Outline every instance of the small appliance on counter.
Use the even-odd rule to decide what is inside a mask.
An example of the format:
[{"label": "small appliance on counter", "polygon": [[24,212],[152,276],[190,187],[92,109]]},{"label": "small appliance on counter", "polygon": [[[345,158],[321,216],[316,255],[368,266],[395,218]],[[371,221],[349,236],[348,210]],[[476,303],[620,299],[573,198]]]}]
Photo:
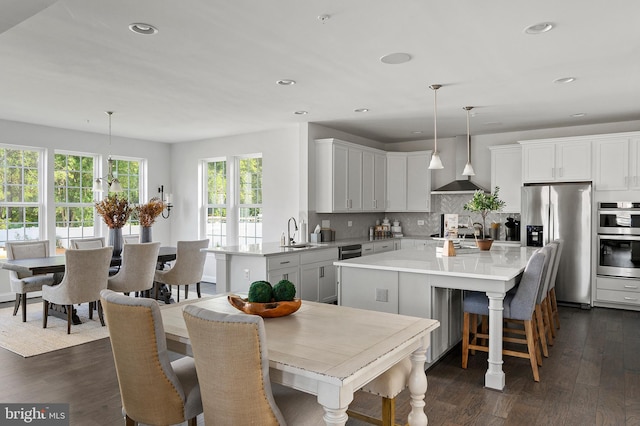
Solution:
[{"label": "small appliance on counter", "polygon": [[392,226],[391,227],[391,232],[394,238],[395,237],[403,237],[402,228],[399,221],[394,221]]},{"label": "small appliance on counter", "polygon": [[516,220],[512,217],[508,217],[505,225],[505,229],[506,241],[520,241],[520,221]]}]

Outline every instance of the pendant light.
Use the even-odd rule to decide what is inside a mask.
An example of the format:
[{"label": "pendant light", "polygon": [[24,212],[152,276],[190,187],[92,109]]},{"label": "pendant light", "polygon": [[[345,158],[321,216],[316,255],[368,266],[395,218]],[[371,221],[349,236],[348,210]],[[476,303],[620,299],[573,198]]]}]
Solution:
[{"label": "pendant light", "polygon": [[467,106],[462,108],[466,110],[467,128],[467,151],[468,157],[467,162],[463,171],[462,175],[467,176],[476,176],[470,159],[470,148],[471,138],[470,134],[469,115],[469,111],[474,108],[471,106]]},{"label": "pendant light", "polygon": [[[109,188],[109,192],[119,193],[123,191],[122,185],[117,178],[113,174],[113,163],[114,161],[109,153],[108,162],[108,173],[106,176],[97,178],[94,182],[93,190],[97,192],[102,192],[102,181],[106,179]],[[112,128],[111,122],[112,120],[113,111],[105,111],[109,118],[109,150],[111,150]]]},{"label": "pendant light", "polygon": [[439,154],[437,146],[437,90],[443,86],[437,84],[428,86],[434,91],[434,150],[428,169],[443,169],[443,165],[441,160]]}]

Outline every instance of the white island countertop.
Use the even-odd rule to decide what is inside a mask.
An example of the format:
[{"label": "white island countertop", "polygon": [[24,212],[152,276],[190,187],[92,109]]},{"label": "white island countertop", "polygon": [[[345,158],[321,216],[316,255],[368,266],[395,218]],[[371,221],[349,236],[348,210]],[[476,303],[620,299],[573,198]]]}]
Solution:
[{"label": "white island countertop", "polygon": [[484,279],[511,280],[522,272],[529,258],[536,249],[532,247],[519,247],[503,245],[493,245],[490,251],[481,251],[477,249],[456,249],[456,256],[443,256],[435,250],[441,244],[434,241],[423,247],[405,249],[334,262],[336,266],[355,268],[359,268],[449,276]]}]

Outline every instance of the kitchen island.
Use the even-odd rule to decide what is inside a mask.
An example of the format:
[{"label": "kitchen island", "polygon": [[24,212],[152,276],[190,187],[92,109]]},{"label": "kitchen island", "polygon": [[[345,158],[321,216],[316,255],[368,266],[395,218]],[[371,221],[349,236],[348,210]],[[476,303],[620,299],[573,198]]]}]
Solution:
[{"label": "kitchen island", "polygon": [[460,301],[451,303],[451,295],[441,289],[484,291],[489,298],[489,323],[490,333],[488,368],[485,377],[485,387],[501,390],[505,387],[505,375],[502,369],[502,320],[503,300],[507,291],[514,287],[528,260],[536,249],[526,247],[494,246],[488,251],[466,248],[458,249],[455,257],[444,257],[437,253],[438,244],[434,241],[417,248],[407,249],[336,262],[338,285],[338,303],[347,306],[406,315],[437,319],[441,321],[440,346],[433,338],[430,362],[434,361],[459,341],[449,336],[458,336],[460,324],[454,317],[460,314]]}]

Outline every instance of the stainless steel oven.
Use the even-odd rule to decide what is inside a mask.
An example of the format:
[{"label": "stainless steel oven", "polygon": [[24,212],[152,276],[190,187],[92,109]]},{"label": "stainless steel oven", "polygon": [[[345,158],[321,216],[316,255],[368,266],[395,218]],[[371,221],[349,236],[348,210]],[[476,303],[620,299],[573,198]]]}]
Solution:
[{"label": "stainless steel oven", "polygon": [[625,277],[640,278],[640,235],[602,235],[598,235],[599,257],[597,268],[597,274],[618,277]]},{"label": "stainless steel oven", "polygon": [[635,235],[640,235],[640,202],[601,202],[598,206],[598,234]]}]

